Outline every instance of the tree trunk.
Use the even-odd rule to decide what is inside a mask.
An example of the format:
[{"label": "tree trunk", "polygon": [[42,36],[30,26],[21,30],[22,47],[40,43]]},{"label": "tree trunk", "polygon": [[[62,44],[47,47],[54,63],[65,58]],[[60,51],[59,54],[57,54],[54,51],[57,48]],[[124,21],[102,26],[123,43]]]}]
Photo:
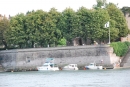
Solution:
[{"label": "tree trunk", "polygon": [[3,39],[2,40],[3,45],[4,43],[4,48],[7,49],[8,48],[7,45],[6,41]]},{"label": "tree trunk", "polygon": [[34,48],[34,41],[32,41],[31,48]]}]

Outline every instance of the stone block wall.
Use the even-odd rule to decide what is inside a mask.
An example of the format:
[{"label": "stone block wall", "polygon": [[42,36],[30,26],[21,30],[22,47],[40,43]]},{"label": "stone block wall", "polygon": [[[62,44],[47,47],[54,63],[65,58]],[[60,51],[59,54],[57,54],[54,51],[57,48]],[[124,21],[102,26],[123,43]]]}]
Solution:
[{"label": "stone block wall", "polygon": [[[102,66],[103,65],[105,67],[112,67],[113,60],[111,59],[114,59],[109,57],[111,57],[110,55],[113,50],[112,49],[112,48],[107,45],[91,45],[87,46],[79,46],[65,47],[47,48],[39,48],[23,49],[9,50],[1,51],[0,54],[1,61],[0,62],[3,67],[8,70],[9,69],[32,69],[42,65],[45,62],[46,58],[55,58],[54,62],[58,64],[61,68],[62,67],[67,64],[74,63],[78,64],[79,67],[83,67],[83,66],[87,65],[92,62],[96,62],[97,64],[101,64],[101,60],[103,60]],[[114,60],[114,62],[116,61],[118,60]]]}]

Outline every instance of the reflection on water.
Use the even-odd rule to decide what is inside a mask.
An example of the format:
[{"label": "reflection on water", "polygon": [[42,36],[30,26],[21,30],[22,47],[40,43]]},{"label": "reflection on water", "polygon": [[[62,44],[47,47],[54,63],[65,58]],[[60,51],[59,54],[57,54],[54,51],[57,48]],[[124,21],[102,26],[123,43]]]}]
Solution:
[{"label": "reflection on water", "polygon": [[15,72],[11,73],[11,72],[0,73],[0,87],[130,87],[130,69],[122,69],[114,70],[111,69],[107,70],[88,70],[70,71],[42,71],[24,72]]}]

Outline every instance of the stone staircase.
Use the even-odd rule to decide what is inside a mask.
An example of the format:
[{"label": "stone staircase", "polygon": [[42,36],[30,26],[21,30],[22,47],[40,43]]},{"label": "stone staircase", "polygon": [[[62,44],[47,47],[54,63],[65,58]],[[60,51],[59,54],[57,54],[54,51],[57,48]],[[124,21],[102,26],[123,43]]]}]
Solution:
[{"label": "stone staircase", "polygon": [[121,65],[121,67],[130,67],[130,47],[127,53],[122,60]]}]

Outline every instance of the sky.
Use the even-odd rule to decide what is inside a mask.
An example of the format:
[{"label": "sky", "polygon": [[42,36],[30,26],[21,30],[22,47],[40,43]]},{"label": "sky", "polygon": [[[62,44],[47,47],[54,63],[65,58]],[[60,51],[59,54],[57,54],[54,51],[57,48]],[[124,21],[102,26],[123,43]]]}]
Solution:
[{"label": "sky", "polygon": [[[22,13],[26,14],[27,11],[37,10],[42,9],[44,11],[48,11],[53,7],[57,9],[57,11],[60,11],[61,12],[67,8],[69,8],[69,7],[76,11],[77,10],[81,7],[83,6],[89,9],[91,9],[93,5],[97,4],[96,3],[96,0],[0,0],[0,14],[7,16],[10,15],[10,16],[14,16],[18,14],[18,13]],[[124,6],[129,6],[130,8],[130,4],[129,0],[107,0],[107,2],[111,2],[119,5],[117,6],[120,8],[122,8]]]}]

